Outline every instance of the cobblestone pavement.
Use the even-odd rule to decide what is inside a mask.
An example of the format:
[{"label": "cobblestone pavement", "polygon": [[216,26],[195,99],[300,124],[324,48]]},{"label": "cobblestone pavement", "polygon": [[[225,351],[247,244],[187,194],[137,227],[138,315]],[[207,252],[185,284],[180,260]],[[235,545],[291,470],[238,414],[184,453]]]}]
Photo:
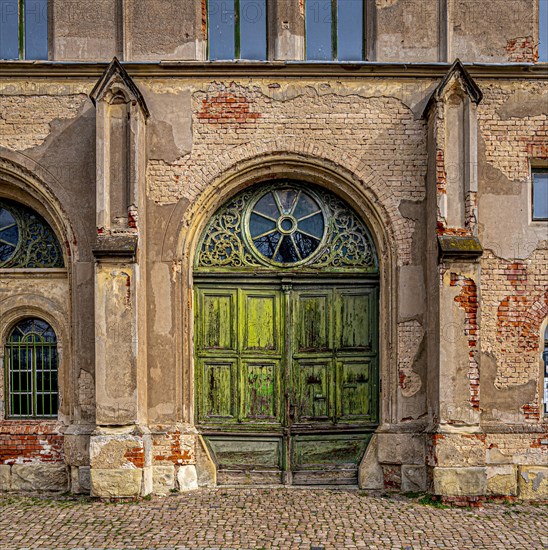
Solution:
[{"label": "cobblestone pavement", "polygon": [[131,503],[107,503],[84,499],[60,499],[5,497],[0,498],[0,548],[116,548],[245,549],[278,548],[288,549],[375,548],[408,549],[425,548],[478,549],[482,548],[529,549],[548,548],[548,505],[488,504],[478,509],[442,509],[400,496],[375,497],[355,491],[314,489],[310,490],[286,489],[229,489],[219,488]]}]

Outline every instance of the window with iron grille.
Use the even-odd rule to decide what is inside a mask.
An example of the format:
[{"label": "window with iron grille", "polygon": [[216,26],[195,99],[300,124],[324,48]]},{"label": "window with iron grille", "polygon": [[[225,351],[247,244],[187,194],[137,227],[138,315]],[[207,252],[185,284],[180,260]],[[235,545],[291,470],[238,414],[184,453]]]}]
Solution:
[{"label": "window with iron grille", "polygon": [[48,0],[0,0],[0,59],[13,60],[21,60],[25,59],[36,60],[48,60]]},{"label": "window with iron grille", "polygon": [[21,321],[13,328],[7,340],[5,358],[6,367],[7,405],[7,416],[11,418],[44,418],[57,416],[58,402],[58,363],[57,340],[55,333],[51,326],[43,320],[35,318],[29,318]]},{"label": "window with iron grille", "polygon": [[208,0],[208,59],[213,60],[232,60],[236,59],[255,60],[267,60],[267,9],[266,0]]}]

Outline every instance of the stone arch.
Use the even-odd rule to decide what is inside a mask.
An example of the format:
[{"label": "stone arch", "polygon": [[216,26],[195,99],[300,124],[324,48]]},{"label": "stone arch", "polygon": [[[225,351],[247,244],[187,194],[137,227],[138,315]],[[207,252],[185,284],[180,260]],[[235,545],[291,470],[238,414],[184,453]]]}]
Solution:
[{"label": "stone arch", "polygon": [[0,194],[4,197],[26,205],[32,208],[45,218],[56,234],[64,250],[65,256],[65,264],[70,271],[71,262],[91,260],[91,248],[88,241],[88,235],[80,218],[76,215],[70,216],[65,206],[71,203],[68,193],[57,179],[39,164],[21,153],[10,151],[4,148],[0,148]]},{"label": "stone arch", "polygon": [[235,193],[255,183],[285,177],[313,183],[331,190],[352,206],[369,227],[378,253],[381,273],[380,320],[380,376],[386,392],[381,395],[380,412],[381,423],[393,421],[396,412],[397,372],[389,365],[397,365],[397,350],[389,343],[396,341],[397,299],[395,288],[397,266],[405,255],[405,241],[410,238],[405,223],[398,214],[396,203],[387,185],[384,189],[369,171],[366,164],[347,155],[335,156],[335,148],[301,145],[280,141],[276,143],[253,145],[230,152],[219,160],[214,171],[196,180],[203,183],[203,190],[185,211],[188,201],[183,199],[173,209],[163,243],[162,260],[172,263],[174,281],[177,289],[173,315],[178,336],[177,363],[183,366],[181,384],[182,406],[182,420],[192,425],[194,416],[193,319],[192,288],[194,256],[199,238],[211,215]]}]

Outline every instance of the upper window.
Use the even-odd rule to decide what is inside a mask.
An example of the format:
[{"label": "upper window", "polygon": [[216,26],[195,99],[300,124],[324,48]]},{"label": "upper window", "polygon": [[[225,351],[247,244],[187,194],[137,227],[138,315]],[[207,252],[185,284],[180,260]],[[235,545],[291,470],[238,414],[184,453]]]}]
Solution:
[{"label": "upper window", "polygon": [[210,60],[231,60],[235,59],[262,60],[267,60],[267,51],[266,0],[208,0],[208,56]]},{"label": "upper window", "polygon": [[306,11],[305,16],[306,32],[306,59],[314,61],[359,61],[364,59],[364,31],[365,13],[363,0],[305,0]]},{"label": "upper window", "polygon": [[539,0],[539,39],[538,56],[538,60],[542,62],[548,62],[548,0]]},{"label": "upper window", "polygon": [[20,59],[43,60],[48,60],[48,17],[47,10],[48,0],[0,0],[0,59],[15,60]]},{"label": "upper window", "polygon": [[57,417],[58,401],[58,365],[57,342],[55,333],[50,325],[41,319],[25,319],[17,324],[10,334],[6,344],[6,361],[8,398],[7,403],[7,417],[26,418]]},{"label": "upper window", "polygon": [[62,250],[58,240],[50,226],[41,216],[29,209],[17,203],[11,201],[0,199],[0,268],[62,268],[64,264]]},{"label": "upper window", "polygon": [[532,217],[533,221],[548,221],[548,170],[533,170],[532,175]]}]

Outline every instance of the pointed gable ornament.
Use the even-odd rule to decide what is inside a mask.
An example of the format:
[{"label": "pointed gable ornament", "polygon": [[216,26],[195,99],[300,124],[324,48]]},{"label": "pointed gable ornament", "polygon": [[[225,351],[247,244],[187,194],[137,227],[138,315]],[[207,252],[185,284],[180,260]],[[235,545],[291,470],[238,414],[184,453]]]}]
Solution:
[{"label": "pointed gable ornament", "polygon": [[150,115],[149,111],[144,98],[134,81],[116,57],[115,56],[109,65],[90,93],[90,98],[96,106],[98,101],[105,101],[110,104],[118,98],[124,97],[127,102],[131,101],[135,105],[139,106],[146,120]]},{"label": "pointed gable ornament", "polygon": [[440,101],[447,95],[456,89],[460,91],[464,95],[473,103],[477,105],[481,102],[483,95],[481,90],[459,59],[456,59],[449,69],[447,73],[435,89],[429,99],[423,112],[423,117],[426,117],[432,105]]},{"label": "pointed gable ornament", "polygon": [[150,114],[144,98],[136,84],[115,56],[90,93],[90,97],[96,107],[96,216],[97,236],[96,257],[100,254],[112,256],[113,250],[120,256],[134,255],[140,228],[145,218],[146,126]]}]

